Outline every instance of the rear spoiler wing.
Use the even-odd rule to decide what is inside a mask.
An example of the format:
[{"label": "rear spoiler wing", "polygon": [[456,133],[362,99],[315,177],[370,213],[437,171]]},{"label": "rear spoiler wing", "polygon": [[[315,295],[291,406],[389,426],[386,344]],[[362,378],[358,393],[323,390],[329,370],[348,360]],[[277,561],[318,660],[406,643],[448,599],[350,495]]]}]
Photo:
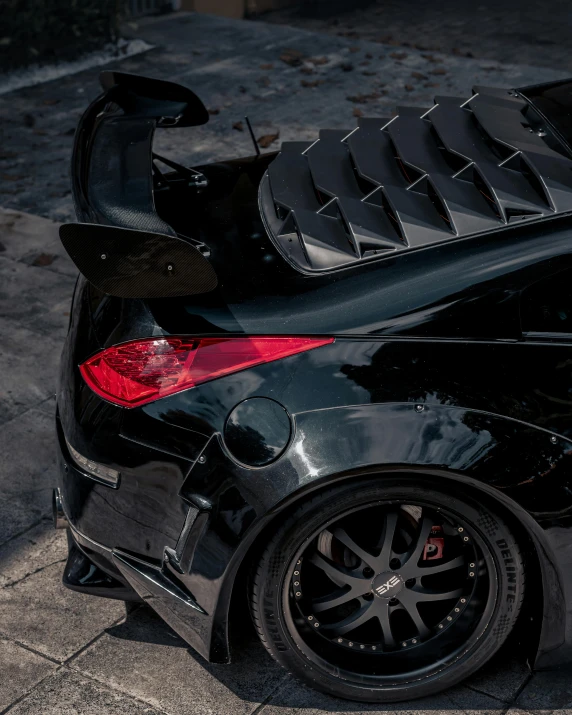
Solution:
[{"label": "rear spoiler wing", "polygon": [[[174,83],[120,72],[106,71],[99,76],[104,91],[87,109],[81,118],[76,132],[72,157],[72,191],[77,218],[82,223],[63,225],[60,230],[60,237],[66,250],[82,274],[104,293],[121,297],[146,298],[186,295],[213,290],[217,284],[216,276],[202,244],[178,235],[156,212],[153,191],[153,138],[156,128],[197,126],[208,122],[209,115],[202,101],[189,89]],[[191,174],[202,176],[190,168],[185,170]]]}]

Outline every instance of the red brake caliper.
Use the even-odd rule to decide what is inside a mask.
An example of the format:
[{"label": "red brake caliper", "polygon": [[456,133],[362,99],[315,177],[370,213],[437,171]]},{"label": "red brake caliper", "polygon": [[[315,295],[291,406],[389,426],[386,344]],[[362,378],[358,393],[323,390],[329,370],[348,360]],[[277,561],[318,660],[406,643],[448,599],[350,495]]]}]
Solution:
[{"label": "red brake caliper", "polygon": [[441,526],[434,526],[432,529],[430,534],[424,547],[423,556],[423,561],[439,559],[443,556],[444,543],[443,530]]}]

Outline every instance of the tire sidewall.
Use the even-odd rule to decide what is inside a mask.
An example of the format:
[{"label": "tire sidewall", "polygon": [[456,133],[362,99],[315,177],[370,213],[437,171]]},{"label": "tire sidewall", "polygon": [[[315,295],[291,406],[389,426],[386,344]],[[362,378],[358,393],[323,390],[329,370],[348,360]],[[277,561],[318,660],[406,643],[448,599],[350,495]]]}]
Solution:
[{"label": "tire sidewall", "polygon": [[[265,553],[259,585],[259,620],[267,646],[276,660],[289,670],[302,677],[320,690],[346,698],[376,702],[388,702],[427,695],[454,685],[482,666],[500,647],[514,626],[521,604],[524,584],[522,559],[514,538],[501,518],[469,496],[450,491],[446,492],[404,479],[378,479],[348,484],[313,498],[298,508],[276,533]],[[343,514],[374,503],[416,502],[423,502],[457,515],[474,530],[475,534],[486,547],[483,552],[496,592],[496,601],[488,622],[478,625],[479,634],[474,643],[440,670],[426,677],[405,683],[375,687],[336,677],[315,665],[293,639],[290,630],[294,626],[285,602],[292,573],[299,556],[318,532]]]}]

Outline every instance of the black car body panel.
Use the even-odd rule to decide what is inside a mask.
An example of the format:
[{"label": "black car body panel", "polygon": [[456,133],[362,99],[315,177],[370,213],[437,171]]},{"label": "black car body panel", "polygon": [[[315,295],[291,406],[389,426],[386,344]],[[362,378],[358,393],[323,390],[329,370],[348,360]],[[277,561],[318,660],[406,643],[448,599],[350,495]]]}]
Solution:
[{"label": "black car body panel", "polygon": [[[307,494],[358,475],[413,474],[431,484],[456,484],[503,509],[528,545],[538,588],[535,614],[537,641],[531,647],[538,668],[572,661],[572,483],[572,384],[571,367],[572,331],[564,315],[563,330],[543,330],[534,292],[572,274],[572,216],[557,211],[490,231],[388,256],[374,256],[334,270],[312,275],[285,261],[266,229],[259,205],[259,187],[276,154],[193,168],[207,179],[206,187],[176,186],[171,192],[155,187],[153,201],[163,232],[186,236],[207,248],[219,282],[214,292],[180,298],[128,299],[106,295],[82,278],[78,281],[61,369],[57,416],[61,466],[59,490],[74,541],[67,572],[70,587],[102,595],[145,600],[206,659],[223,663],[230,659],[229,620],[237,577],[274,524]],[[81,377],[78,366],[99,350],[135,339],[163,335],[222,336],[259,335],[306,335],[335,337],[329,345],[222,377],[139,407],[125,410],[97,396]],[[65,440],[81,454],[120,472],[118,489],[99,483],[73,463]],[[82,572],[77,550],[110,579],[108,591],[72,574]],[[94,210],[83,186],[78,218]],[[87,130],[84,124],[75,148],[77,162]]]}]

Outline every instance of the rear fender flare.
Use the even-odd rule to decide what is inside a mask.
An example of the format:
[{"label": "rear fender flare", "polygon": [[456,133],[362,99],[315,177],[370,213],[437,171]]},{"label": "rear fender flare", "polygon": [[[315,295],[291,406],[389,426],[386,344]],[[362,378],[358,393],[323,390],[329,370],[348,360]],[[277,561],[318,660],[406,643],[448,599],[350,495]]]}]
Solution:
[{"label": "rear fender flare", "polygon": [[[215,505],[224,488],[237,490],[251,507],[250,516],[238,530],[236,544],[221,576],[216,601],[212,602],[212,646],[220,655],[228,649],[228,623],[233,587],[240,568],[244,569],[277,519],[310,493],[355,476],[406,473],[462,484],[496,502],[531,539],[537,556],[543,592],[550,593],[549,602],[543,601],[542,623],[536,665],[540,668],[572,659],[571,619],[567,612],[566,601],[572,603],[572,580],[564,578],[567,546],[562,543],[558,521],[572,511],[572,499],[566,498],[572,446],[569,441],[538,428],[519,421],[486,413],[453,407],[406,404],[379,404],[316,411],[295,415],[295,435],[289,448],[279,461],[262,469],[250,469],[235,463],[232,468],[220,437],[211,439],[205,451],[205,462],[194,467],[187,483],[210,485],[203,495]],[[217,517],[214,513],[209,529],[213,537],[217,531]],[[217,476],[213,482],[203,471]],[[202,543],[197,543],[197,552],[201,551]]]}]

